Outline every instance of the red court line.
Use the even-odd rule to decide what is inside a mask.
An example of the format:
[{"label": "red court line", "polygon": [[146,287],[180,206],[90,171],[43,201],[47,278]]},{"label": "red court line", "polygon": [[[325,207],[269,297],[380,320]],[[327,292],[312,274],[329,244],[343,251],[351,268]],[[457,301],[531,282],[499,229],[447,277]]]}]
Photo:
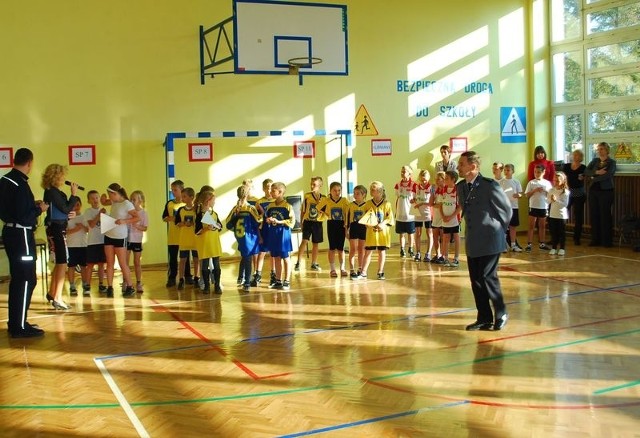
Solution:
[{"label": "red court line", "polygon": [[[601,404],[562,405],[552,405],[524,403],[513,403],[493,402],[478,400],[474,400],[467,398],[459,398],[427,393],[418,392],[363,378],[358,379],[365,384],[379,387],[385,389],[415,396],[458,402],[465,401],[471,404],[507,408],[545,409],[550,410],[575,410],[616,408],[638,406],[640,405],[640,401],[623,403]],[[346,376],[350,374],[341,370]],[[359,378],[356,376],[350,375],[352,377]]]},{"label": "red court line", "polygon": [[[151,300],[158,306],[153,306],[153,311],[159,312],[168,313],[173,319],[195,335],[205,343],[211,346],[212,349],[216,351],[225,358],[228,358],[228,353],[222,348],[215,344],[205,336],[176,314],[154,299]],[[246,374],[254,380],[258,380],[260,378],[254,372],[241,362],[236,359],[232,358],[231,361]]]},{"label": "red court line", "polygon": [[556,277],[539,274],[532,272],[522,271],[510,266],[503,266],[498,269],[505,271],[516,272],[520,274],[544,279],[548,279],[560,282],[576,285],[582,286],[594,289],[601,289],[610,292],[625,293],[624,290],[618,289],[609,289],[598,286],[593,285]]},{"label": "red court line", "polygon": [[[442,350],[467,346],[482,344],[486,344],[499,341],[514,339],[558,331],[579,328],[579,327],[596,325],[616,321],[640,317],[640,315],[631,315],[629,316],[578,324],[563,327],[559,327],[516,335],[500,337],[481,341],[450,345],[439,347],[438,350]],[[230,359],[234,364],[254,380],[264,380],[291,376],[303,372],[320,371],[337,367],[335,365],[331,365],[320,367],[286,372],[262,376],[258,375],[240,361],[236,359]],[[157,306],[153,306],[153,310],[170,314],[174,320],[190,331],[197,337],[210,346],[224,357],[228,357],[228,353],[223,349],[216,345],[210,340],[173,312],[155,300],[150,300],[157,304]],[[405,353],[362,360],[350,364],[361,364],[382,361],[411,356],[424,353]],[[589,288],[594,286],[587,285]]]}]

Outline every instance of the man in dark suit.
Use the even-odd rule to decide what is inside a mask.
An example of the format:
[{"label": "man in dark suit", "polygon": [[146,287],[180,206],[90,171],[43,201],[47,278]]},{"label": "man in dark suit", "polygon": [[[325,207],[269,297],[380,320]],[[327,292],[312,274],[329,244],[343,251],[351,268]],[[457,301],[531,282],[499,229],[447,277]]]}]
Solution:
[{"label": "man in dark suit", "polygon": [[26,338],[43,336],[45,331],[27,322],[27,316],[32,294],[37,282],[36,271],[36,250],[34,232],[38,216],[49,207],[42,201],[35,201],[33,194],[28,184],[28,175],[32,168],[33,154],[29,149],[21,148],[15,152],[13,169],[0,178],[0,219],[4,224],[2,231],[2,238],[9,261],[10,278],[8,305],[8,324],[9,335],[14,338]]},{"label": "man in dark suit", "polygon": [[[505,232],[508,228],[512,212],[510,203],[498,183],[492,179],[485,178],[479,173],[480,157],[473,151],[468,151],[462,154],[458,162],[458,170],[464,179],[457,184],[458,201],[465,223],[466,236],[465,241],[467,259],[472,288],[478,313],[476,321],[466,327],[466,330],[501,330],[506,324],[508,317],[497,272],[500,255],[506,248]],[[493,304],[494,312],[492,312],[491,304]]]}]

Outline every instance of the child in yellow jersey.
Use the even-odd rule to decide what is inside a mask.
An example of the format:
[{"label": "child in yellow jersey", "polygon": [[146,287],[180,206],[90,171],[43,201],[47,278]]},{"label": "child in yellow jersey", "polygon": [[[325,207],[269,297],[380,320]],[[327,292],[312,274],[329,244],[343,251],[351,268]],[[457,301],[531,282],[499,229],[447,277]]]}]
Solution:
[{"label": "child in yellow jersey", "polygon": [[[350,248],[349,252],[350,270],[350,277],[353,281],[359,279],[363,271],[365,248],[366,230],[366,226],[358,222],[365,212],[364,207],[366,203],[367,189],[364,185],[359,185],[354,188],[354,201],[348,205],[346,222],[348,227],[346,236],[349,240]],[[356,268],[356,255],[358,263]]]},{"label": "child in yellow jersey", "polygon": [[377,218],[377,223],[371,226],[367,226],[365,244],[365,254],[362,277],[366,279],[367,271],[374,250],[378,251],[378,268],[377,277],[380,281],[385,279],[384,271],[384,267],[386,259],[386,250],[389,249],[391,242],[390,231],[395,221],[392,209],[391,204],[386,198],[384,185],[378,181],[373,181],[370,186],[370,191],[372,198],[365,204],[364,209],[367,212],[372,211]]},{"label": "child in yellow jersey", "polygon": [[184,183],[180,180],[175,180],[171,185],[171,191],[173,198],[166,203],[162,216],[162,220],[167,224],[168,267],[168,275],[166,287],[172,287],[176,285],[176,279],[178,271],[179,239],[179,229],[175,223],[175,214],[179,208],[183,206],[182,199],[182,191],[184,188]]},{"label": "child in yellow jersey", "polygon": [[194,205],[195,191],[190,186],[182,191],[182,200],[185,205],[179,208],[176,214],[175,223],[180,228],[179,241],[179,267],[180,279],[178,283],[178,290],[184,289],[185,279],[184,275],[187,259],[190,253],[193,259],[194,283],[198,284],[198,273],[199,269],[198,258],[194,228],[195,222],[195,210]]},{"label": "child in yellow jersey", "polygon": [[222,294],[221,281],[220,255],[222,255],[222,251],[220,239],[220,232],[223,227],[217,214],[213,209],[215,202],[215,193],[212,188],[206,188],[198,194],[196,201],[196,218],[194,230],[196,234],[196,243],[198,255],[201,263],[202,289],[203,294],[209,294],[210,290],[210,283],[214,284],[214,294]]},{"label": "child in yellow jersey", "polygon": [[318,210],[328,217],[327,224],[327,233],[329,241],[329,247],[328,258],[330,266],[330,276],[334,278],[338,276],[335,263],[335,256],[338,255],[339,263],[340,275],[344,277],[348,275],[345,269],[344,258],[344,246],[346,235],[346,223],[347,213],[349,206],[347,199],[341,196],[342,185],[338,182],[332,182],[330,185],[330,194],[322,199],[318,206]]},{"label": "child in yellow jersey", "polygon": [[317,258],[319,243],[323,242],[323,231],[320,213],[318,209],[318,204],[326,196],[320,193],[323,183],[323,179],[320,176],[312,177],[310,182],[311,191],[305,194],[301,207],[302,237],[298,252],[298,258],[294,269],[299,272],[300,261],[308,245],[310,239],[312,243],[311,264],[311,270],[320,271],[321,269],[317,262]]}]

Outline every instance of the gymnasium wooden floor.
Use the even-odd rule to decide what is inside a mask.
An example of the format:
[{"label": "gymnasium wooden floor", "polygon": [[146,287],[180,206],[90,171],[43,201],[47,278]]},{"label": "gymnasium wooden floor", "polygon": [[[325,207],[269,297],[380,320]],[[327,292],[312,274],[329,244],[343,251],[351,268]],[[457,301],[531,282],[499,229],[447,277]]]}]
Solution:
[{"label": "gymnasium wooden floor", "polygon": [[[237,263],[223,264],[224,295],[205,296],[190,287],[181,292],[166,289],[164,271],[145,271],[145,293],[135,298],[106,299],[93,290],[91,298],[70,298],[74,311],[53,311],[37,286],[28,319],[46,330],[45,338],[21,340],[0,335],[0,433],[1,437],[62,436],[120,437],[153,436],[270,437],[274,436],[375,437],[640,437],[640,379],[638,360],[640,345],[640,255],[627,247],[606,249],[569,246],[566,257],[553,257],[536,249],[530,254],[507,254],[501,260],[501,277],[510,316],[509,324],[500,332],[466,332],[463,327],[476,319],[464,255],[458,270],[399,258],[397,247],[389,252],[385,281],[354,282],[346,278],[330,279],[325,254],[320,257],[324,271],[294,273],[291,291],[283,293],[260,287],[245,295],[236,289]],[[6,323],[7,282],[0,285],[0,319]],[[369,276],[376,274],[374,258]]]}]

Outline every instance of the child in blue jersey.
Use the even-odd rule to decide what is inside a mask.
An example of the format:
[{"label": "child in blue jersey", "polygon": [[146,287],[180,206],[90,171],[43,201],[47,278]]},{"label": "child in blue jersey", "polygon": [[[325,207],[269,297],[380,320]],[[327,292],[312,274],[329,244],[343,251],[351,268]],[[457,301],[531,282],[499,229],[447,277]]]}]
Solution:
[{"label": "child in blue jersey", "polygon": [[345,271],[344,254],[344,246],[346,235],[346,223],[347,213],[349,206],[347,199],[341,196],[342,185],[338,182],[332,182],[330,185],[330,195],[322,199],[318,206],[318,210],[322,212],[328,217],[327,224],[327,233],[329,241],[329,245],[328,258],[330,266],[330,276],[334,278],[339,276],[335,263],[336,253],[338,256],[340,276],[345,277],[349,274]]},{"label": "child in blue jersey", "polygon": [[[256,266],[256,270],[250,284],[253,287],[258,286],[262,277],[261,273],[265,257],[268,252],[267,237],[267,231],[268,227],[263,223],[260,229],[260,251],[258,255]],[[262,184],[264,196],[256,201],[256,208],[261,215],[264,221],[266,217],[266,210],[269,204],[273,202],[271,195],[271,187],[274,182],[270,179],[265,179]],[[271,258],[271,263],[270,286],[276,283],[275,266],[274,258]]]},{"label": "child in blue jersey", "polygon": [[242,257],[240,262],[239,277],[243,279],[242,287],[244,292],[250,291],[250,282],[252,267],[252,258],[259,253],[259,229],[262,219],[255,207],[248,202],[250,190],[249,186],[242,184],[237,190],[238,201],[236,206],[230,212],[226,220],[226,225],[227,229],[232,230],[237,241],[239,250]]},{"label": "child in blue jersey", "polygon": [[272,184],[271,191],[271,195],[274,200],[267,208],[265,221],[268,226],[267,239],[270,255],[274,258],[276,270],[276,281],[274,285],[269,287],[274,289],[283,290],[289,290],[291,270],[289,254],[293,249],[291,239],[291,231],[295,223],[295,216],[293,208],[284,198],[286,187],[284,183],[277,182]]}]

